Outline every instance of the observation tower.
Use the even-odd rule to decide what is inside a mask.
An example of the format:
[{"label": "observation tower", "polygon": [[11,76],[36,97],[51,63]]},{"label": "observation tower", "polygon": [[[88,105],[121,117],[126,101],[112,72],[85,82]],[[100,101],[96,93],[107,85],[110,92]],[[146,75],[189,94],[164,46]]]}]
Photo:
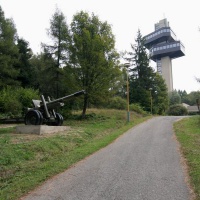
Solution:
[{"label": "observation tower", "polygon": [[181,41],[177,40],[175,33],[174,33],[170,27],[168,22],[167,19],[164,19],[159,21],[159,22],[155,24],[155,31],[145,36],[145,45],[146,47],[149,51],[150,55],[150,59],[156,62],[157,68],[157,72],[162,75],[165,81],[168,88],[168,92],[174,91],[173,90],[173,86],[172,65],[172,59],[178,58],[185,55],[185,48]]}]

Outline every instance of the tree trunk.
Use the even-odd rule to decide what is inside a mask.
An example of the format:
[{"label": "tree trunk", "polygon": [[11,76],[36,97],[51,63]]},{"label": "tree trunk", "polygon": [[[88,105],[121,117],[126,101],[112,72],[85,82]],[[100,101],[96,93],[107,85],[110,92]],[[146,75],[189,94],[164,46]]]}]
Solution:
[{"label": "tree trunk", "polygon": [[59,74],[57,70],[56,75],[56,98],[60,97],[59,96],[59,88],[58,84],[59,78]]},{"label": "tree trunk", "polygon": [[84,102],[82,114],[82,118],[85,118],[87,106],[88,104],[88,96],[86,93],[84,97]]}]

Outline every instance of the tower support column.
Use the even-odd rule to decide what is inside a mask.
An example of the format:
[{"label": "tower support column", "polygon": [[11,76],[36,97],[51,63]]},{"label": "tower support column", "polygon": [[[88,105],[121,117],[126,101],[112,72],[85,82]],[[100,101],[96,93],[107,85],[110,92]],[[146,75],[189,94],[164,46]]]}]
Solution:
[{"label": "tower support column", "polygon": [[171,58],[167,56],[168,57],[162,57],[161,60],[161,65],[162,75],[166,83],[168,89],[168,93],[169,92],[173,91],[173,84],[172,69],[172,65]]}]

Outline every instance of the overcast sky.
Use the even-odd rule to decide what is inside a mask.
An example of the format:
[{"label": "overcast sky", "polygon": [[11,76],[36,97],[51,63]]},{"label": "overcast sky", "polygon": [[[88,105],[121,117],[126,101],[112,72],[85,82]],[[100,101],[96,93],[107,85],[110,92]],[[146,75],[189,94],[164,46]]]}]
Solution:
[{"label": "overcast sky", "polygon": [[[101,21],[107,21],[111,26],[116,39],[116,47],[118,51],[131,50],[131,44],[135,43],[136,36],[139,28],[143,36],[144,36],[154,31],[154,24],[165,18],[168,20],[171,28],[175,33],[177,37],[185,45],[185,56],[172,60],[173,76],[173,81],[174,89],[186,90],[188,92],[200,90],[200,84],[195,80],[195,76],[200,78],[200,33],[199,29],[200,25],[200,13],[199,0],[184,1],[178,0],[128,0],[0,0],[0,4],[5,14],[5,18],[13,18],[19,37],[21,37],[28,41],[34,53],[39,53],[41,42],[47,43],[49,39],[47,36],[46,31],[50,24],[50,20],[55,12],[56,7],[63,12],[66,17],[67,23],[70,24],[73,15],[82,10],[88,12],[89,14],[93,13],[98,16]],[[155,68],[155,63],[151,61],[151,66]]]}]

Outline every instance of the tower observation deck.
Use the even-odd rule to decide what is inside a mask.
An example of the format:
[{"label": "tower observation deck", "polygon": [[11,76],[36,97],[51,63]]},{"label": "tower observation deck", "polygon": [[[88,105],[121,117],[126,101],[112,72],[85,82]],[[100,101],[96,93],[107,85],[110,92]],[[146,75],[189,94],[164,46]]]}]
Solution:
[{"label": "tower observation deck", "polygon": [[177,40],[175,33],[174,33],[170,27],[168,21],[167,23],[167,19],[164,19],[159,21],[160,22],[155,24],[155,31],[145,36],[145,45],[146,47],[149,51],[150,55],[150,59],[156,62],[157,68],[157,72],[162,75],[165,81],[168,88],[168,92],[174,91],[173,90],[173,85],[172,68],[172,64],[171,60],[185,55],[185,48],[181,41]]}]

